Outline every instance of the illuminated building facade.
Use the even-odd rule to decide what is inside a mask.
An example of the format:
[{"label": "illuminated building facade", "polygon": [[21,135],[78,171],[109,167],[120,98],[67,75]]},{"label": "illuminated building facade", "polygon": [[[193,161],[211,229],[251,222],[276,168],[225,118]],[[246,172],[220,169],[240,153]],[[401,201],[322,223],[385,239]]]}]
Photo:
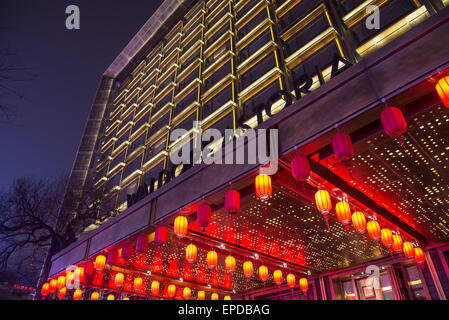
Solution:
[{"label": "illuminated building facade", "polygon": [[[85,287],[113,291],[106,283],[119,271],[135,278],[144,275],[148,290],[152,280],[184,286],[187,278],[195,291],[217,292],[237,298],[289,298],[290,290],[283,294],[256,281],[247,286],[241,265],[249,255],[256,265],[269,264],[271,282],[273,270],[278,266],[309,278],[308,298],[313,299],[445,299],[449,290],[447,252],[442,249],[449,239],[447,190],[449,179],[447,168],[447,114],[435,92],[435,82],[446,73],[449,59],[444,43],[449,42],[449,1],[445,0],[239,0],[181,1],[166,0],[106,71],[97,94],[69,183],[69,189],[82,198],[94,195],[102,200],[101,215],[117,217],[83,235],[77,243],[54,257],[51,277],[61,273],[68,264],[80,264],[118,248],[123,252],[123,241],[136,247],[137,235],[147,234],[151,245],[143,256],[135,255],[127,263],[108,264],[110,273],[99,283]],[[263,215],[264,205],[253,194],[258,165],[173,165],[168,158],[179,146],[179,140],[171,141],[170,133],[179,128],[186,129],[193,145],[194,130],[218,129],[279,128],[280,170],[273,178],[273,195],[268,201],[267,217]],[[385,250],[372,243],[364,249],[362,236],[354,234],[348,243],[347,234],[331,216],[329,231],[323,230],[322,218],[311,203],[314,191],[321,188],[332,190],[332,200],[345,198],[368,217],[379,221],[418,246],[426,248],[427,268],[422,270],[409,262],[400,263]],[[189,233],[199,249],[198,257],[205,260],[206,246],[224,244],[219,260],[232,253],[238,256],[237,271],[229,277],[221,266],[219,284],[204,288],[202,281],[193,279],[203,273],[209,284],[215,276],[198,265],[193,266],[183,263],[185,239],[177,240],[170,231],[164,254],[160,246],[152,246],[156,226],[165,226],[171,231],[175,217],[181,214],[189,217]],[[404,111],[409,131],[400,144],[383,133],[378,114],[388,105],[396,105]],[[334,156],[330,141],[334,132],[348,132],[354,144],[355,154],[350,161],[341,162]],[[298,151],[311,161],[312,175],[305,185],[296,183],[289,176],[291,159]],[[230,222],[223,209],[223,198],[230,184],[242,194],[242,209],[235,219]],[[365,285],[365,267],[374,260],[380,263],[382,290],[372,290]],[[205,201],[212,207],[213,219],[204,236],[195,221],[198,204]],[[380,19],[379,29],[366,27],[373,14],[366,9],[377,5]],[[160,259],[172,274],[144,273]],[[151,294],[137,294],[131,289],[127,295],[154,298]],[[399,276],[404,285],[392,284]],[[200,127],[194,127],[194,121],[201,121]]]}]

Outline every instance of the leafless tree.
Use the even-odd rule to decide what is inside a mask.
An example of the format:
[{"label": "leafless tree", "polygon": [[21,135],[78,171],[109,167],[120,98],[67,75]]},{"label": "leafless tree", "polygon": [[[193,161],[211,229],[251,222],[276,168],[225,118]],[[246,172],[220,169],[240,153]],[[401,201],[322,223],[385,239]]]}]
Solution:
[{"label": "leafless tree", "polygon": [[71,203],[71,195],[65,192],[67,178],[59,178],[54,180],[38,179],[26,177],[15,180],[10,189],[0,195],[0,271],[14,269],[17,279],[26,279],[32,283],[37,283],[37,289],[47,280],[51,265],[51,257],[77,239],[86,227],[95,224],[99,225],[109,216],[104,211],[112,212],[112,208],[105,208],[101,200],[92,201],[88,199],[101,199],[100,195],[89,188],[86,192],[90,196],[81,201],[77,197],[75,210],[61,211],[62,202]]},{"label": "leafless tree", "polygon": [[37,75],[32,74],[28,68],[17,66],[13,59],[18,56],[10,50],[0,45],[0,123],[10,123],[14,118],[16,112],[11,105],[11,101],[17,99],[21,100],[25,97],[16,89],[14,84],[21,81],[26,81],[34,79]]}]

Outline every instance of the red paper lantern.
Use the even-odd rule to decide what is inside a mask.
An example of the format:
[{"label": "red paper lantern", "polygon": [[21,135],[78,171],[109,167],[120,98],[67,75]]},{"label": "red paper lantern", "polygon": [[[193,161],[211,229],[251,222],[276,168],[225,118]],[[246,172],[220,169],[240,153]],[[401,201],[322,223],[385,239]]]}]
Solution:
[{"label": "red paper lantern", "polygon": [[121,272],[117,273],[115,277],[114,282],[116,288],[121,288],[123,286],[124,280],[124,276]]},{"label": "red paper lantern", "polygon": [[197,256],[197,247],[193,244],[189,244],[186,248],[186,260],[191,263],[192,263],[196,260]]},{"label": "red paper lantern", "polygon": [[374,220],[367,222],[367,229],[369,237],[375,241],[379,241],[381,238],[381,230],[380,226],[378,222]]},{"label": "red paper lantern", "polygon": [[447,76],[442,78],[438,81],[438,82],[436,86],[436,90],[442,102],[445,106],[449,108],[449,76]]},{"label": "red paper lantern", "polygon": [[331,211],[332,207],[331,199],[328,191],[326,190],[318,190],[315,194],[315,199],[317,208],[323,215],[327,215]]},{"label": "red paper lantern", "polygon": [[272,194],[272,190],[271,179],[270,175],[260,174],[256,177],[255,182],[256,194],[262,201],[266,201]]},{"label": "red paper lantern", "polygon": [[50,291],[50,284],[48,283],[44,283],[42,286],[41,290],[41,294],[42,296],[46,296],[49,295]]},{"label": "red paper lantern", "polygon": [[350,136],[346,133],[340,132],[334,135],[332,139],[332,145],[334,153],[334,154],[338,160],[342,161],[346,161],[352,158],[354,154],[353,146],[351,140]]},{"label": "red paper lantern", "polygon": [[142,278],[138,277],[137,276],[134,280],[133,287],[134,291],[139,292],[141,292],[143,288],[143,282]]},{"label": "red paper lantern", "polygon": [[171,283],[168,287],[168,292],[167,290],[168,296],[169,298],[173,298],[175,296],[176,292],[176,286],[172,284]]},{"label": "red paper lantern", "polygon": [[83,282],[85,281],[84,268],[82,267],[77,267],[74,272],[74,280],[76,281]]},{"label": "red paper lantern", "polygon": [[283,281],[283,277],[282,272],[281,270],[275,270],[273,273],[273,277],[275,284],[277,284],[279,286],[281,285]]},{"label": "red paper lantern", "polygon": [[84,268],[84,273],[86,277],[91,277],[93,276],[95,271],[94,264],[93,262],[89,261],[85,263]]},{"label": "red paper lantern", "polygon": [[207,264],[210,269],[212,269],[216,267],[217,266],[217,262],[218,258],[217,253],[214,251],[209,251],[207,254]]},{"label": "red paper lantern", "polygon": [[349,225],[351,221],[351,210],[349,204],[345,201],[341,201],[336,204],[336,214],[338,221],[344,225],[345,229],[349,232]]},{"label": "red paper lantern", "polygon": [[304,292],[305,294],[308,290],[308,282],[306,278],[301,278],[299,282],[300,290]]},{"label": "red paper lantern", "polygon": [[268,269],[265,265],[261,265],[258,270],[259,278],[262,282],[265,282],[268,278],[269,274],[268,273]]},{"label": "red paper lantern", "polygon": [[263,282],[265,282],[268,278],[268,268],[264,265],[263,265],[259,267],[258,271],[259,275],[259,279]]},{"label": "red paper lantern", "polygon": [[50,280],[49,290],[51,294],[52,293],[56,292],[56,291],[58,287],[58,281],[55,279],[51,279],[53,280]]},{"label": "red paper lantern", "polygon": [[60,289],[59,288],[57,295],[57,296],[59,299],[63,299],[65,297],[67,290],[67,288],[65,287]]},{"label": "red paper lantern", "polygon": [[292,174],[293,178],[297,181],[301,181],[302,182],[308,180],[310,176],[310,165],[309,161],[307,157],[303,155],[296,155],[291,161],[291,166]]},{"label": "red paper lantern", "polygon": [[399,252],[403,251],[403,244],[402,237],[400,235],[394,234],[393,237],[393,241],[392,250],[397,253],[401,253]]},{"label": "red paper lantern", "polygon": [[245,261],[243,264],[243,272],[246,278],[249,279],[253,274],[253,265],[251,261]]},{"label": "red paper lantern", "polygon": [[133,254],[133,248],[132,244],[128,241],[125,241],[122,246],[121,249],[121,258],[125,260],[130,260]]},{"label": "red paper lantern", "polygon": [[93,291],[95,292],[92,292],[91,296],[91,300],[99,300],[99,293],[97,291]]},{"label": "red paper lantern", "polygon": [[202,291],[198,291],[197,294],[197,300],[205,300],[205,292],[201,290]]},{"label": "red paper lantern", "polygon": [[118,253],[117,250],[113,249],[109,251],[107,257],[107,264],[110,265],[115,265],[117,261],[118,257]]},{"label": "red paper lantern", "polygon": [[151,295],[156,296],[160,295],[159,294],[160,284],[158,281],[153,281],[151,285]]},{"label": "red paper lantern", "polygon": [[415,254],[415,249],[412,243],[410,242],[404,242],[403,245],[403,249],[404,255],[408,258],[413,258]]},{"label": "red paper lantern", "polygon": [[225,296],[223,300],[231,300],[231,298],[228,294],[227,296]]},{"label": "red paper lantern", "polygon": [[352,222],[355,230],[360,233],[363,234],[366,232],[366,227],[367,225],[365,216],[362,212],[358,211],[359,212],[354,212],[352,216]]},{"label": "red paper lantern", "polygon": [[186,217],[184,216],[179,216],[175,219],[174,224],[174,233],[175,233],[177,237],[181,238],[185,236],[187,234],[188,228],[188,222]]},{"label": "red paper lantern", "polygon": [[236,261],[234,257],[229,255],[229,256],[226,257],[225,262],[225,268],[227,272],[231,272],[231,273],[235,271],[236,263]]},{"label": "red paper lantern", "polygon": [[160,245],[165,244],[167,240],[167,228],[163,226],[158,226],[155,231],[154,242],[155,244]]},{"label": "red paper lantern", "polygon": [[205,204],[201,204],[198,206],[197,213],[197,221],[200,228],[204,231],[207,227],[211,219],[211,208],[209,205]]},{"label": "red paper lantern", "polygon": [[240,210],[240,193],[235,190],[228,190],[225,194],[225,207],[227,212],[231,214],[234,214]]},{"label": "red paper lantern", "polygon": [[144,254],[148,249],[148,243],[149,241],[148,236],[144,235],[142,235],[138,237],[136,243],[136,252],[140,254]]},{"label": "red paper lantern", "polygon": [[415,250],[414,259],[417,264],[422,264],[424,263],[426,259],[424,253],[422,249],[418,247],[416,247]]},{"label": "red paper lantern", "polygon": [[387,134],[391,137],[399,137],[407,131],[407,124],[401,110],[395,107],[386,107],[381,113],[381,122],[384,129]]},{"label": "red paper lantern", "polygon": [[385,229],[381,229],[381,240],[383,245],[388,248],[391,248],[393,244],[393,235],[390,229],[384,228]]},{"label": "red paper lantern", "polygon": [[183,290],[183,297],[185,300],[189,300],[191,297],[191,289],[189,287],[185,287]]},{"label": "red paper lantern", "polygon": [[219,300],[219,295],[216,293],[212,293],[211,298],[211,300]]},{"label": "red paper lantern", "polygon": [[100,255],[96,257],[94,265],[95,269],[95,270],[100,271],[104,270],[104,268],[106,261],[106,257],[104,255]]},{"label": "red paper lantern", "polygon": [[287,284],[289,288],[293,289],[296,285],[296,279],[294,274],[290,273],[289,273],[286,278],[287,280]]},{"label": "red paper lantern", "polygon": [[115,296],[113,294],[109,294],[107,297],[107,300],[111,301],[115,300]]},{"label": "red paper lantern", "polygon": [[328,191],[326,190],[318,190],[315,194],[315,200],[317,208],[321,213],[325,219],[327,226],[328,230],[330,230],[328,221],[329,217],[328,215],[332,208],[332,204],[330,196]]},{"label": "red paper lantern", "polygon": [[59,289],[63,289],[65,287],[66,283],[66,277],[63,276],[59,276],[57,280],[57,288]]},{"label": "red paper lantern", "polygon": [[74,291],[73,298],[75,300],[81,300],[83,292],[81,289],[77,289]]}]

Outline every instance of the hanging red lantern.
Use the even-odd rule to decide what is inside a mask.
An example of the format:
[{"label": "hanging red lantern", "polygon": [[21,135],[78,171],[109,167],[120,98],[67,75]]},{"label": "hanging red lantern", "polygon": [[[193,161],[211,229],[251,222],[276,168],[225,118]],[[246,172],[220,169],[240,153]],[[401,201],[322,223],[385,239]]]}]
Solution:
[{"label": "hanging red lantern", "polygon": [[117,250],[113,249],[109,251],[107,255],[107,264],[110,265],[115,265],[117,261],[118,257],[118,253]]},{"label": "hanging red lantern", "polygon": [[205,292],[201,290],[202,291],[198,291],[197,294],[197,300],[205,300]]},{"label": "hanging red lantern", "polygon": [[58,287],[58,281],[56,279],[52,279],[51,281],[50,279],[49,289],[50,293],[52,293],[56,292],[56,291]]},{"label": "hanging red lantern", "polygon": [[349,226],[351,222],[351,210],[349,204],[345,201],[341,201],[336,204],[336,215],[339,222],[342,223],[345,229],[348,233],[350,236],[349,230]]},{"label": "hanging red lantern", "polygon": [[382,244],[386,247],[390,249],[392,247],[393,243],[393,235],[390,229],[384,228],[382,229],[381,230],[381,238]]},{"label": "hanging red lantern", "polygon": [[186,248],[186,260],[191,263],[192,263],[196,260],[197,256],[197,247],[193,244],[189,244]]},{"label": "hanging red lantern", "polygon": [[345,161],[349,160],[354,156],[354,152],[352,142],[350,137],[347,133],[339,132],[334,135],[332,139],[332,145],[334,153],[337,159],[341,161]]},{"label": "hanging red lantern", "polygon": [[426,259],[424,253],[422,249],[418,247],[415,248],[414,259],[417,264],[422,264],[424,263]]},{"label": "hanging red lantern", "polygon": [[225,194],[225,207],[227,212],[231,214],[234,214],[240,210],[240,193],[235,190],[228,190]]},{"label": "hanging red lantern", "polygon": [[95,270],[100,271],[104,270],[104,269],[106,262],[106,257],[104,255],[100,255],[96,257],[94,265],[95,266]]},{"label": "hanging red lantern", "polygon": [[403,249],[404,255],[408,258],[413,258],[415,254],[415,249],[412,243],[410,242],[404,242],[403,245]]},{"label": "hanging red lantern", "polygon": [[211,300],[219,300],[219,295],[216,293],[212,293],[211,298]]},{"label": "hanging red lantern", "polygon": [[290,273],[289,273],[286,278],[288,287],[292,289],[296,286],[296,279],[294,274]]},{"label": "hanging red lantern", "polygon": [[210,269],[212,269],[216,267],[217,265],[217,261],[218,257],[216,252],[214,251],[209,251],[207,254],[207,264]]},{"label": "hanging red lantern", "polygon": [[392,248],[394,252],[399,253],[403,251],[403,244],[402,237],[400,235],[394,234],[393,237],[393,243]]},{"label": "hanging red lantern", "polygon": [[74,291],[73,298],[75,300],[81,300],[83,292],[81,289],[77,289]]},{"label": "hanging red lantern", "polygon": [[374,220],[372,220],[367,223],[367,228],[368,234],[372,240],[377,241],[379,241],[381,238],[381,231],[380,226],[378,222]]},{"label": "hanging red lantern", "polygon": [[143,282],[142,278],[138,277],[134,278],[134,280],[133,287],[134,291],[139,292],[141,292],[143,288]]},{"label": "hanging red lantern", "polygon": [[111,301],[115,300],[115,296],[113,294],[109,294],[107,297],[108,302],[109,301]]},{"label": "hanging red lantern", "polygon": [[123,286],[124,280],[124,276],[121,272],[117,273],[115,277],[114,282],[116,288],[121,288]]},{"label": "hanging red lantern", "polygon": [[167,228],[163,226],[158,226],[155,231],[154,242],[155,244],[160,245],[165,244],[167,240]]},{"label": "hanging red lantern", "polygon": [[93,262],[89,261],[85,263],[84,268],[84,272],[85,276],[89,278],[93,276],[95,271],[94,264]]},{"label": "hanging red lantern", "polygon": [[438,81],[438,82],[436,86],[436,90],[442,102],[445,106],[449,108],[449,76],[447,76],[442,78]]},{"label": "hanging red lantern", "polygon": [[148,249],[148,243],[149,241],[148,236],[144,235],[142,235],[138,237],[136,243],[136,252],[140,254],[144,254]]},{"label": "hanging red lantern", "polygon": [[59,299],[63,299],[65,297],[67,290],[67,288],[65,287],[60,289],[59,288],[57,295],[57,296]]},{"label": "hanging red lantern", "polygon": [[365,244],[366,247],[367,245],[364,234],[365,234],[366,230],[366,225],[367,225],[365,216],[362,212],[358,211],[356,212],[354,212],[352,216],[352,222],[355,230],[361,234],[364,240]]},{"label": "hanging red lantern", "polygon": [[383,127],[385,131],[389,136],[394,138],[403,135],[407,130],[407,124],[405,119],[401,110],[395,107],[386,107],[381,113],[381,122]]},{"label": "hanging red lantern", "polygon": [[253,274],[253,263],[250,261],[245,261],[243,264],[243,272],[245,277],[249,280]]},{"label": "hanging red lantern", "polygon": [[382,254],[382,253],[379,242],[381,238],[382,234],[381,235],[381,230],[380,226],[378,222],[374,220],[372,220],[367,223],[367,229],[369,237],[373,240],[377,242],[380,254]]},{"label": "hanging red lantern", "polygon": [[159,296],[160,283],[157,281],[153,281],[151,284],[151,290],[150,288],[151,294],[151,295],[155,296]]},{"label": "hanging red lantern", "polygon": [[99,300],[99,293],[97,291],[93,291],[95,292],[92,292],[91,296],[91,300]]},{"label": "hanging red lantern", "polygon": [[223,300],[227,300],[227,301],[231,300],[231,298],[228,294],[227,296],[225,296]]},{"label": "hanging red lantern", "polygon": [[272,190],[271,179],[270,175],[260,174],[256,177],[255,182],[256,194],[262,201],[266,201],[272,194]]},{"label": "hanging red lantern", "polygon": [[329,212],[331,211],[332,207],[331,199],[328,191],[326,190],[318,190],[315,194],[315,200],[317,208],[321,213],[325,219],[327,225],[328,231],[330,230],[328,221],[329,217]]},{"label": "hanging red lantern", "polygon": [[128,241],[125,241],[122,246],[121,249],[121,258],[125,260],[130,260],[133,254],[133,248],[132,244]]},{"label": "hanging red lantern", "polygon": [[191,289],[189,287],[185,287],[183,290],[183,297],[185,300],[189,300],[191,297]]},{"label": "hanging red lantern", "polygon": [[50,284],[48,283],[44,283],[42,286],[41,290],[41,294],[42,296],[46,296],[49,295],[50,291]]},{"label": "hanging red lantern", "polygon": [[177,237],[181,238],[183,237],[187,234],[188,228],[188,221],[186,217],[184,216],[179,216],[175,219],[174,224],[174,233],[175,233]]},{"label": "hanging red lantern", "polygon": [[171,283],[168,287],[168,296],[169,298],[173,298],[175,296],[176,292],[176,286],[172,284]]},{"label": "hanging red lantern", "polygon": [[295,155],[291,161],[291,166],[292,174],[293,178],[297,181],[303,182],[309,179],[310,175],[310,165],[309,161],[307,157],[303,155]]},{"label": "hanging red lantern", "polygon": [[64,288],[66,284],[66,277],[62,276],[59,276],[57,280],[57,288],[60,289]]},{"label": "hanging red lantern", "polygon": [[263,266],[260,266],[258,270],[259,278],[261,281],[265,283],[265,282],[268,278],[268,269],[265,265],[261,265]]},{"label": "hanging red lantern", "polygon": [[282,272],[281,270],[275,270],[273,273],[273,277],[275,284],[279,286],[281,285],[283,281],[283,277]]},{"label": "hanging red lantern", "polygon": [[306,278],[301,278],[299,282],[300,290],[306,294],[308,290],[308,282]]},{"label": "hanging red lantern", "polygon": [[229,255],[229,256],[226,257],[225,262],[225,268],[227,272],[231,272],[231,273],[235,271],[236,263],[236,261],[234,257]]},{"label": "hanging red lantern", "polygon": [[203,232],[204,232],[207,227],[208,226],[211,219],[211,207],[207,204],[201,204],[198,206],[197,213],[197,221],[199,226]]},{"label": "hanging red lantern", "polygon": [[121,300],[126,301],[130,300],[129,297],[125,296],[126,297],[122,297],[124,298]]}]

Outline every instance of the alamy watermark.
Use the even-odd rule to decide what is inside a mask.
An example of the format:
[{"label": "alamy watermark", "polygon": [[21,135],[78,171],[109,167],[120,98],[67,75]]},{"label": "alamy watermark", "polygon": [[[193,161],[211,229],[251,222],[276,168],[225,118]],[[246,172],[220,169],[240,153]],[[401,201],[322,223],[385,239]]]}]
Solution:
[{"label": "alamy watermark", "polygon": [[201,121],[193,121],[193,141],[187,130],[178,128],[172,131],[170,135],[170,142],[175,144],[170,153],[170,160],[173,165],[196,164],[261,164],[260,174],[274,175],[278,169],[278,154],[279,150],[278,139],[278,129],[272,129],[268,130],[262,129],[228,129],[224,129],[224,137],[220,130],[212,128],[206,129],[201,134]]}]

